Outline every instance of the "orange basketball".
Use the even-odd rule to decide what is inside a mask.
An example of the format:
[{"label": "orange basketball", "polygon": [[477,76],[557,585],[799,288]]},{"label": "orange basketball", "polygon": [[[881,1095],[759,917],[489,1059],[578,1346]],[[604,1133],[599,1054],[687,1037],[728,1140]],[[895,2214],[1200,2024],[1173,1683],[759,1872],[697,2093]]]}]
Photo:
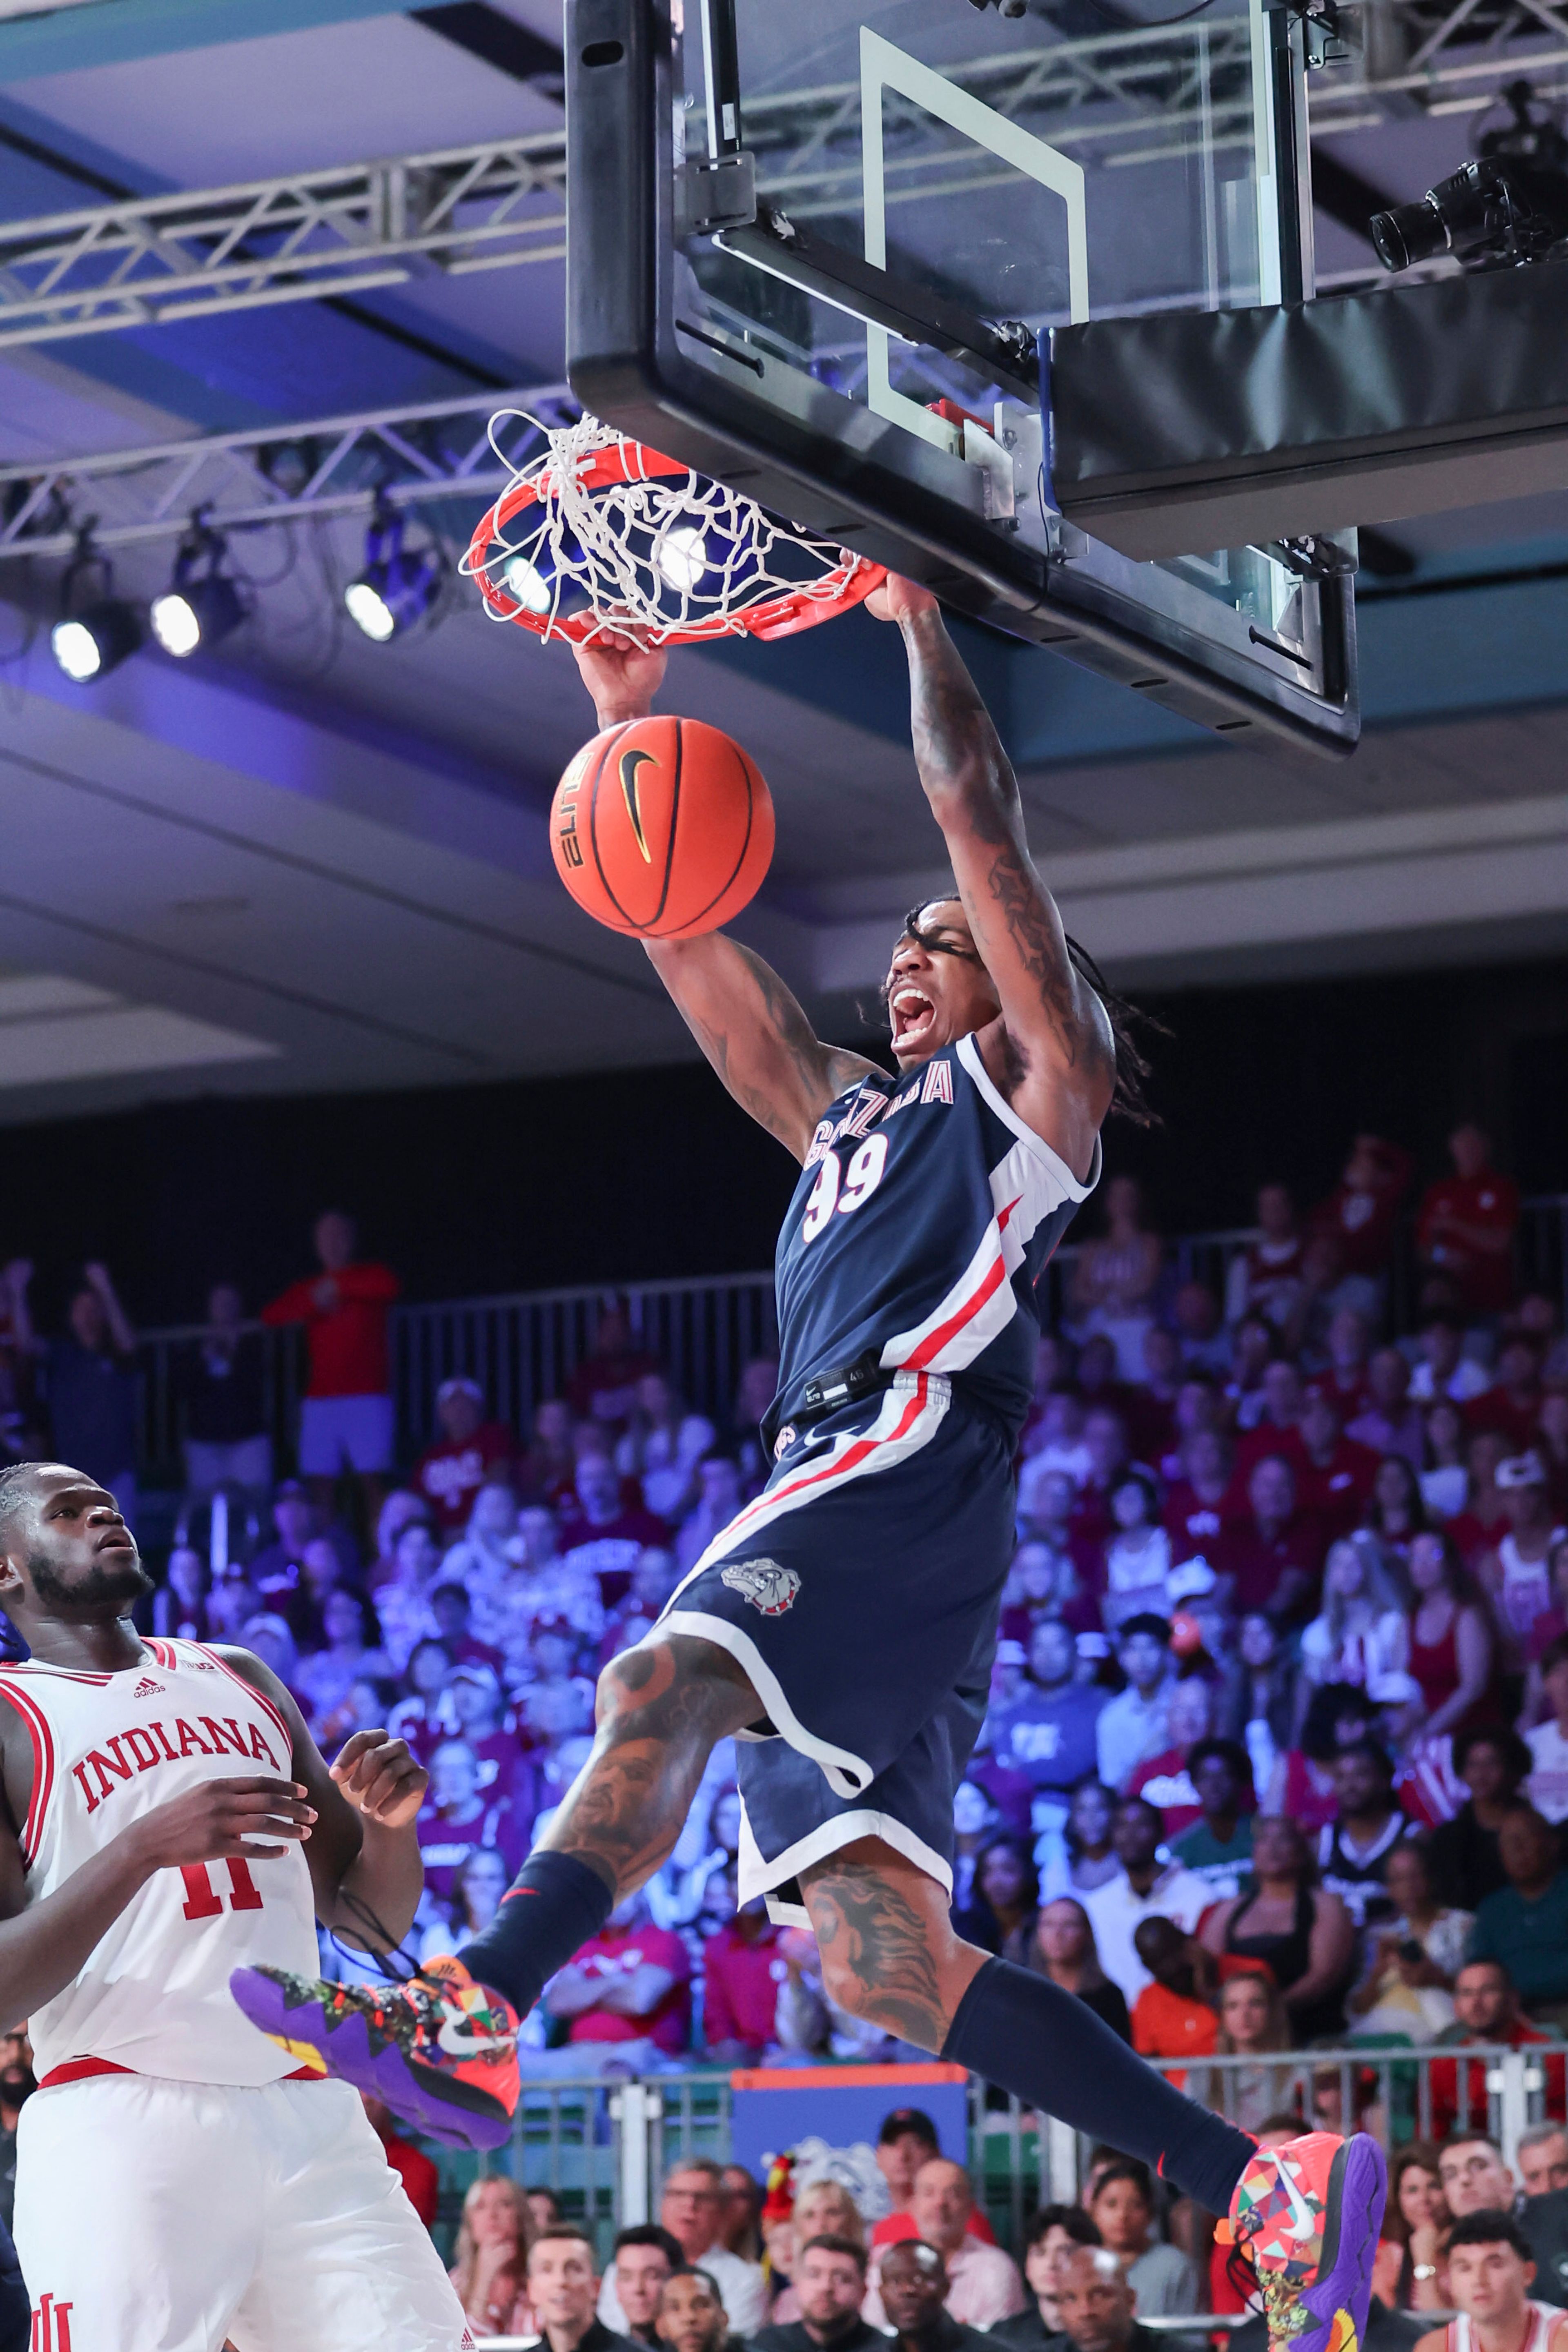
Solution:
[{"label": "orange basketball", "polygon": [[722,731],[700,720],[658,715],[605,730],[577,753],[556,787],[550,834],[556,866],[571,895],[585,911],[609,929],[638,937],[671,939],[701,935],[721,927],[751,901],[768,869],[774,843],[774,816],[767,784],[749,755]]}]

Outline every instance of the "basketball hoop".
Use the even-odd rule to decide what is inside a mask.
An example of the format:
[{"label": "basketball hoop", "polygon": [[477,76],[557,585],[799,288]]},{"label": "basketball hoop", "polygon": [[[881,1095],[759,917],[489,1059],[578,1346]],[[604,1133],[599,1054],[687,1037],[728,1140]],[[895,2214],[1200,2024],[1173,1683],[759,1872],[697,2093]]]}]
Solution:
[{"label": "basketball hoop", "polygon": [[744,635],[770,640],[789,635],[852,609],[886,578],[884,568],[767,514],[752,499],[585,416],[564,429],[546,428],[546,453],[524,467],[480,521],[460,567],[477,582],[491,616],[583,646],[612,632],[651,646]]}]

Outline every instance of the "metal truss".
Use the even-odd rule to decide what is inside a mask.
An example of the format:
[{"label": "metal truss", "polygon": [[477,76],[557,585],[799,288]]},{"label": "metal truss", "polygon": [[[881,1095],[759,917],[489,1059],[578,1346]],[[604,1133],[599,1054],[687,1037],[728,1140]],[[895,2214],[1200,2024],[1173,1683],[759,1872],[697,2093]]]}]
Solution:
[{"label": "metal truss", "polygon": [[458,498],[471,501],[494,498],[513,478],[489,438],[490,419],[497,417],[495,438],[509,457],[527,457],[542,425],[562,425],[581,413],[567,385],[554,384],[183,441],[38,466],[37,462],[0,467],[0,559],[68,556],[86,529],[95,548],[110,549],[180,535],[196,511],[218,531],[235,531],[368,509],[380,499],[398,509]]},{"label": "metal truss", "polygon": [[28,343],[398,284],[431,270],[449,277],[561,257],[564,252],[564,136],[552,132],[195,192],[140,198],[11,224],[0,228],[0,346]]}]

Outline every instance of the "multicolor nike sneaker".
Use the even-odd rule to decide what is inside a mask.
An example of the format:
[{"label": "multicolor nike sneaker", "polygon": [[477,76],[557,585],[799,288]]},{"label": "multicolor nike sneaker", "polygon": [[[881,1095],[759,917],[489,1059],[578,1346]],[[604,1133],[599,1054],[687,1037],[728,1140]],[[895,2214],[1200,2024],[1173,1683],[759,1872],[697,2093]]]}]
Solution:
[{"label": "multicolor nike sneaker", "polygon": [[1373,2269],[1386,2193],[1385,2159],[1374,2140],[1362,2133],[1346,2139],[1318,2131],[1252,2157],[1236,2189],[1227,2223],[1215,2234],[1226,2235],[1250,2258],[1266,2313],[1271,2352],[1360,2352],[1367,2322]]},{"label": "multicolor nike sneaker", "polygon": [[395,2113],[444,2145],[467,2149],[491,2149],[507,2140],[520,2092],[516,2043],[518,2019],[505,2000],[475,1983],[459,1959],[438,1955],[405,1985],[383,1987],[331,1983],[269,1967],[243,1968],[231,1973],[230,1991],[248,2020],[302,2066],[383,2099]]}]

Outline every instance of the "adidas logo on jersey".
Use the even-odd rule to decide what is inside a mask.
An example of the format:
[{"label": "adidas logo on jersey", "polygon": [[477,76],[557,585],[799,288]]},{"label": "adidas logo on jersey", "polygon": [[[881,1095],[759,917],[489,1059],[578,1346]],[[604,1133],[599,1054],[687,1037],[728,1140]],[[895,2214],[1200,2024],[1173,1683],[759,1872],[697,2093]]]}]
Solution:
[{"label": "adidas logo on jersey", "polygon": [[162,1693],[166,1686],[150,1677],[143,1677],[133,1688],[132,1696],[139,1698]]}]

